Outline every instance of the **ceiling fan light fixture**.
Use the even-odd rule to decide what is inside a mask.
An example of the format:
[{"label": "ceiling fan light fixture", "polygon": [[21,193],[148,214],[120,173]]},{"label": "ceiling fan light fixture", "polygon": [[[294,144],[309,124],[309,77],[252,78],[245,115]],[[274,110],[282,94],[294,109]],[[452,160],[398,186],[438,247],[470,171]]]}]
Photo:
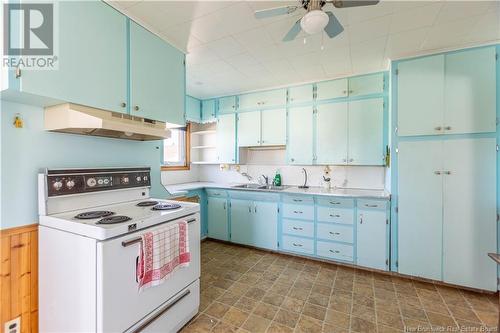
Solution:
[{"label": "ceiling fan light fixture", "polygon": [[329,17],[326,13],[321,10],[313,10],[306,13],[300,22],[301,27],[306,33],[310,34],[314,34],[318,33],[324,29],[327,25],[329,21]]}]

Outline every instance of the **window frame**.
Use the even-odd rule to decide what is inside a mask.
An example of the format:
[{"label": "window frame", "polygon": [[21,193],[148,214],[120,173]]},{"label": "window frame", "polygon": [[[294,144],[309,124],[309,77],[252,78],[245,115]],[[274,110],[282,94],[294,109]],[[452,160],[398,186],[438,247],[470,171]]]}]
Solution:
[{"label": "window frame", "polygon": [[165,165],[164,158],[164,144],[162,141],[162,157],[161,155],[162,163],[161,170],[164,171],[171,171],[190,170],[190,149],[191,141],[190,143],[191,131],[191,124],[187,122],[186,127],[185,136],[185,161],[184,165]]}]

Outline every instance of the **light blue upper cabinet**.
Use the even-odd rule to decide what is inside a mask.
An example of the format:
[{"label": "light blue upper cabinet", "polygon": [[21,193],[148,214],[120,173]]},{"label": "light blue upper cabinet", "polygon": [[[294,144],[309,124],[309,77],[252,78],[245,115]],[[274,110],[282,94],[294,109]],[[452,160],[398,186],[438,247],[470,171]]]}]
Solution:
[{"label": "light blue upper cabinet", "polygon": [[239,147],[258,146],[261,144],[261,111],[250,112],[238,113],[237,117],[238,123],[238,137],[237,141]]},{"label": "light blue upper cabinet", "polygon": [[32,94],[117,112],[127,113],[127,56],[126,17],[103,2],[97,1],[60,1],[59,6],[59,39],[58,70],[25,70],[21,72],[20,90]]},{"label": "light blue upper cabinet", "polygon": [[307,84],[309,85],[305,85],[290,87],[288,90],[288,100],[289,104],[297,104],[301,103],[312,102],[313,100],[313,85],[311,84]]},{"label": "light blue upper cabinet", "polygon": [[186,120],[189,121],[199,123],[201,120],[201,104],[200,100],[197,99],[190,96],[186,96]]},{"label": "light blue upper cabinet", "polygon": [[383,119],[384,102],[382,98],[376,98],[374,99],[367,99],[349,102],[348,151],[348,163],[351,165],[383,165],[384,161],[383,128],[384,128]]},{"label": "light blue upper cabinet", "polygon": [[375,74],[366,75],[349,78],[349,96],[352,97],[373,94],[380,94],[384,92],[384,73],[377,73]]},{"label": "light blue upper cabinet", "polygon": [[245,94],[239,96],[239,110],[254,109],[264,109],[277,107],[286,105],[286,89],[277,89],[273,90],[253,93]]},{"label": "light blue upper cabinet", "polygon": [[356,242],[357,246],[357,259],[356,263],[361,266],[382,270],[387,270],[388,266],[388,247],[387,218],[385,209],[378,210],[374,209],[368,209],[358,208],[357,213],[357,238]]},{"label": "light blue upper cabinet", "polygon": [[201,106],[202,122],[205,123],[212,122],[216,121],[215,108],[216,110],[215,104],[215,100],[213,99],[210,99],[206,100],[202,100]]},{"label": "light blue upper cabinet", "polygon": [[330,103],[328,104],[322,104],[317,106],[316,148],[317,160],[317,164],[347,164],[347,153],[348,145],[347,141],[348,135],[348,103]]},{"label": "light blue upper cabinet", "polygon": [[217,161],[220,163],[227,163],[232,164],[236,163],[236,114],[227,114],[219,116],[217,122],[216,137],[216,141]]},{"label": "light blue upper cabinet", "polygon": [[288,160],[288,164],[311,165],[313,162],[313,109],[312,105],[307,107],[301,107],[289,108],[288,115],[288,125],[287,130],[288,134],[287,150]]},{"label": "light blue upper cabinet", "polygon": [[184,54],[131,20],[130,25],[130,88],[131,114],[137,116],[163,121],[173,124],[180,125],[185,124],[184,100],[185,96],[185,77]]},{"label": "light blue upper cabinet", "polygon": [[249,200],[237,199],[231,198],[230,216],[231,232],[231,241],[236,243],[248,245],[252,245],[253,240],[252,223],[251,219],[253,211],[253,202]]},{"label": "light blue upper cabinet", "polygon": [[272,110],[266,110],[261,112],[261,145],[263,146],[286,145],[286,109],[274,109]]},{"label": "light blue upper cabinet", "polygon": [[437,55],[418,59],[401,62],[398,66],[398,108],[398,125],[398,135],[403,136],[443,134],[443,120],[444,100],[443,96],[444,84],[444,55]]},{"label": "light blue upper cabinet", "polygon": [[316,100],[323,100],[344,97],[348,97],[348,80],[346,77],[345,79],[341,79],[329,81],[320,82],[316,84]]},{"label": "light blue upper cabinet", "polygon": [[209,196],[207,202],[208,224],[208,237],[221,240],[229,240],[228,224],[227,203],[226,198],[218,198]]},{"label": "light blue upper cabinet", "polygon": [[277,202],[254,201],[254,210],[252,218],[252,235],[253,245],[257,247],[273,250],[277,250],[277,240],[278,206]]},{"label": "light blue upper cabinet", "polygon": [[446,134],[496,132],[496,52],[495,47],[487,47],[447,54],[445,57],[445,103],[444,122],[443,127]]},{"label": "light blue upper cabinet", "polygon": [[237,107],[236,100],[236,96],[229,96],[227,97],[223,97],[218,99],[218,112],[219,114],[232,113],[236,112],[236,105]]}]

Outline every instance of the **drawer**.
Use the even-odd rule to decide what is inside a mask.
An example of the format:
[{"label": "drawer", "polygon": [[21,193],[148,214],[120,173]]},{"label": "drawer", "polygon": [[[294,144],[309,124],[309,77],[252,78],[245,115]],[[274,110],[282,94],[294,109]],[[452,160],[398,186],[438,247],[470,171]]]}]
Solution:
[{"label": "drawer", "polygon": [[291,220],[283,219],[282,228],[282,232],[288,234],[305,237],[314,237],[314,223],[310,222],[306,222],[294,220]]},{"label": "drawer", "polygon": [[219,197],[227,197],[227,192],[225,190],[219,189],[207,189],[206,191],[208,196]]},{"label": "drawer", "polygon": [[321,206],[317,206],[317,220],[321,222],[328,222],[346,224],[353,224],[354,217],[354,213],[353,209],[347,208],[332,208]]},{"label": "drawer", "polygon": [[287,218],[291,218],[307,220],[314,220],[314,206],[301,205],[291,204],[283,204],[283,217]]},{"label": "drawer", "polygon": [[318,241],[317,244],[317,255],[320,256],[333,259],[353,262],[353,246],[351,245],[342,244],[326,242]]},{"label": "drawer", "polygon": [[358,198],[357,205],[358,209],[371,209],[382,210],[386,210],[387,208],[388,201],[375,200],[359,199]]},{"label": "drawer", "polygon": [[352,199],[347,198],[329,197],[318,197],[317,200],[318,205],[337,208],[353,208],[354,206],[354,200]]},{"label": "drawer", "polygon": [[283,249],[287,251],[297,252],[301,253],[310,254],[314,254],[314,240],[310,239],[301,238],[290,236],[283,236]]},{"label": "drawer", "polygon": [[318,223],[317,226],[317,238],[321,239],[337,241],[349,243],[353,243],[353,226],[348,226],[336,225],[332,224]]},{"label": "drawer", "polygon": [[295,196],[285,195],[287,196],[283,196],[283,202],[289,203],[302,204],[314,204],[314,200],[312,196]]},{"label": "drawer", "polygon": [[237,199],[249,200],[260,201],[269,201],[278,202],[280,198],[278,194],[266,192],[262,192],[243,190],[229,190],[231,191],[227,191],[229,197]]}]

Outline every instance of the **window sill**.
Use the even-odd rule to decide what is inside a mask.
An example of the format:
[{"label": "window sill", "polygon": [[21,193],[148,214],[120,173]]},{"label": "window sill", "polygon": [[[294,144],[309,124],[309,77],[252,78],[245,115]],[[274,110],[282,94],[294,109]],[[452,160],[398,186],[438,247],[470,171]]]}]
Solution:
[{"label": "window sill", "polygon": [[161,171],[180,171],[184,170],[185,171],[190,170],[190,166],[189,165],[179,166],[168,166],[164,165],[162,166],[161,167]]}]

